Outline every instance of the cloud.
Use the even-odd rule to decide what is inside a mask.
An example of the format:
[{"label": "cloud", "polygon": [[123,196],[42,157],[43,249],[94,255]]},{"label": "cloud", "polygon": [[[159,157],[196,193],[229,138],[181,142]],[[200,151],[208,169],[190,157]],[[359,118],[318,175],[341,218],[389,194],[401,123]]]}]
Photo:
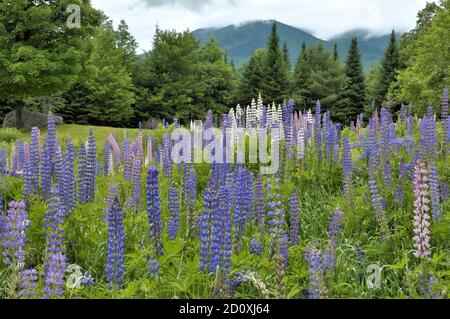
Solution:
[{"label": "cloud", "polygon": [[[201,11],[201,9],[212,4],[215,1],[211,0],[137,0],[143,3],[148,7],[153,8],[165,6],[177,6],[185,8],[189,10],[196,11]],[[235,0],[227,0],[226,3],[235,5]]]}]

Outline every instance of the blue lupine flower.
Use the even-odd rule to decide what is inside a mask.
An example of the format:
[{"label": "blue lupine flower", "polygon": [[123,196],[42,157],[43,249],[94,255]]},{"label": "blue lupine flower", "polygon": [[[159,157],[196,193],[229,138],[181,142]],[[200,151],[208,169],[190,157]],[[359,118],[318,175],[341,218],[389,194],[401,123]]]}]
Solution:
[{"label": "blue lupine flower", "polygon": [[167,225],[167,229],[169,237],[171,240],[175,240],[177,236],[180,225],[180,213],[178,195],[178,190],[175,184],[173,183],[172,183],[169,190],[169,199],[168,197],[170,216]]},{"label": "blue lupine flower", "polygon": [[47,262],[47,268],[44,274],[44,298],[48,299],[58,297],[64,295],[64,276],[67,266],[66,256],[60,252],[53,254],[49,255]]},{"label": "blue lupine flower", "polygon": [[109,289],[120,289],[123,283],[124,263],[125,241],[123,214],[117,195],[116,195],[108,212],[108,231],[107,254],[106,277]]},{"label": "blue lupine flower", "polygon": [[344,138],[343,151],[343,184],[344,192],[345,196],[349,199],[351,198],[352,176],[353,163],[352,159],[350,146],[349,141],[348,137]]},{"label": "blue lupine flower", "polygon": [[157,168],[153,167],[148,167],[146,190],[147,200],[148,218],[150,226],[150,238],[153,244],[154,248],[158,255],[162,254],[161,249],[161,235],[162,231],[161,218],[160,206],[159,193],[158,172]]},{"label": "blue lupine flower", "polygon": [[290,242],[293,246],[299,244],[299,220],[300,214],[299,201],[297,193],[295,191],[291,193],[290,202]]}]

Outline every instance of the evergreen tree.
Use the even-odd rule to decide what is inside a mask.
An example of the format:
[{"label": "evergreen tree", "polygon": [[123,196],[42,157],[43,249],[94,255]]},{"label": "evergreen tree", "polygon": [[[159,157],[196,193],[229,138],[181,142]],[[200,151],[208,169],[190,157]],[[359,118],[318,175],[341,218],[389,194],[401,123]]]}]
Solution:
[{"label": "evergreen tree", "polygon": [[399,57],[399,52],[397,46],[396,37],[394,29],[391,34],[390,40],[385,52],[384,57],[381,64],[381,74],[376,101],[381,105],[382,102],[385,101],[389,86],[395,81],[400,62]]},{"label": "evergreen tree", "polygon": [[289,50],[286,42],[284,42],[283,51],[283,59],[289,71],[291,69],[291,65],[289,53]]},{"label": "evergreen tree", "polygon": [[338,50],[337,43],[334,44],[333,55],[333,60],[336,61],[339,59]]},{"label": "evergreen tree", "polygon": [[263,92],[263,89],[261,81],[263,77],[263,72],[264,64],[266,53],[264,49],[256,49],[253,53],[249,62],[244,64],[240,80],[238,96],[238,102],[243,105],[247,105],[251,102],[252,98],[256,98],[259,94]]},{"label": "evergreen tree", "polygon": [[272,29],[268,42],[265,63],[264,63],[262,83],[262,92],[261,92],[263,99],[269,103],[273,102],[280,103],[287,98],[288,90],[288,76],[287,71],[281,50],[280,51],[279,39],[276,22],[273,22]]},{"label": "evergreen tree", "polygon": [[335,111],[335,115],[338,120],[349,122],[355,119],[359,113],[363,112],[366,99],[365,80],[362,67],[360,51],[359,51],[357,38],[355,36],[351,42],[349,49],[345,70],[346,78],[346,83],[339,106]]},{"label": "evergreen tree", "polygon": [[294,69],[293,80],[293,89],[292,87],[293,96],[296,101],[298,105],[306,107],[307,106],[309,93],[310,91],[308,87],[308,80],[310,72],[310,67],[308,59],[307,48],[304,41],[301,46],[301,51],[298,58]]},{"label": "evergreen tree", "polygon": [[136,52],[138,44],[135,38],[130,34],[128,26],[124,20],[121,20],[117,30],[117,45],[123,52],[123,62],[129,71],[132,65],[135,61],[136,57]]}]

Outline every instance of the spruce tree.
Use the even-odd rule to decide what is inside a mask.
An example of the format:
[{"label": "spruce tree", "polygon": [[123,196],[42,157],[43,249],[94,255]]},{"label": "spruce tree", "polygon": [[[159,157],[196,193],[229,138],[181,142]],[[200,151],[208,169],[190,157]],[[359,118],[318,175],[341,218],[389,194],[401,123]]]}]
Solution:
[{"label": "spruce tree", "polygon": [[334,44],[333,55],[333,60],[336,61],[339,59],[338,50],[337,43]]},{"label": "spruce tree", "polygon": [[284,42],[283,51],[283,59],[289,71],[291,69],[291,65],[289,53],[289,50],[286,42]]},{"label": "spruce tree", "polygon": [[342,95],[342,99],[338,109],[336,109],[336,116],[339,120],[349,122],[355,119],[359,113],[363,112],[366,98],[365,80],[361,60],[360,50],[359,52],[357,37],[354,37],[351,42],[346,63],[345,73],[346,75],[346,84]]},{"label": "spruce tree", "polygon": [[382,67],[380,83],[379,82],[377,101],[380,104],[386,100],[386,96],[390,85],[395,81],[400,62],[399,53],[397,46],[396,36],[394,30],[393,30],[391,34],[390,40],[385,52],[384,57],[381,64]]},{"label": "spruce tree", "polygon": [[261,80],[263,77],[263,69],[265,58],[266,53],[264,49],[256,49],[253,53],[249,62],[244,65],[243,68],[242,76],[240,80],[238,98],[238,102],[243,105],[247,105],[251,102],[252,98],[256,98],[258,94],[263,93],[263,90]]},{"label": "spruce tree", "polygon": [[293,82],[293,87],[292,89],[293,95],[298,104],[302,106],[306,106],[307,100],[308,95],[309,97],[308,78],[309,78],[310,68],[308,60],[307,49],[305,42],[303,42],[301,46],[301,51],[298,58],[294,69]]},{"label": "spruce tree", "polygon": [[262,83],[262,91],[263,99],[269,103],[273,102],[280,103],[287,97],[288,89],[288,75],[287,70],[279,44],[280,40],[277,31],[276,21],[272,26],[272,30],[268,42],[265,62],[264,65]]}]

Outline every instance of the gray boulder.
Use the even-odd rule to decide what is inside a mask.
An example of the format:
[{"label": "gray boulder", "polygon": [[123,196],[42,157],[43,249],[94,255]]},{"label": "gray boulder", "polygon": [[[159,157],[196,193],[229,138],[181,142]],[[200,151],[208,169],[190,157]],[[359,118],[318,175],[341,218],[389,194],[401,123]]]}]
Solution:
[{"label": "gray boulder", "polygon": [[[48,114],[45,114],[32,112],[24,109],[22,112],[22,118],[23,128],[27,129],[31,129],[33,127],[37,127],[39,128],[48,126],[47,125]],[[4,119],[3,124],[3,128],[11,128],[15,127],[16,119],[16,111],[14,110],[7,114]],[[56,124],[63,124],[63,117],[52,115],[55,119]]]}]

